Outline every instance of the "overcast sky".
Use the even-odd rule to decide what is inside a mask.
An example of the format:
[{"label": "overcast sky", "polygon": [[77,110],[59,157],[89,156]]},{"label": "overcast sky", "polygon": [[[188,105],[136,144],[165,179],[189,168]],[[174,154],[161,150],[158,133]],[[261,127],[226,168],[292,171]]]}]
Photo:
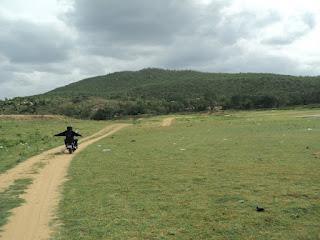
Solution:
[{"label": "overcast sky", "polygon": [[0,0],[0,98],[37,94],[91,76],[126,70],[137,70],[148,67],[156,67],[172,69],[191,69],[212,72],[267,72],[296,75],[320,75],[320,0],[145,0]]}]

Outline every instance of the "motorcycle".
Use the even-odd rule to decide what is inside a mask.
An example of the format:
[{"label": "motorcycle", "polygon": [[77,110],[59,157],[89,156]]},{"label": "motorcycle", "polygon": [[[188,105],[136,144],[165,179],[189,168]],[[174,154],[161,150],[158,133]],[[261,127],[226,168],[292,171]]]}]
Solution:
[{"label": "motorcycle", "polygon": [[68,150],[69,154],[71,154],[77,149],[77,145],[75,139],[74,141],[66,143],[66,149]]}]

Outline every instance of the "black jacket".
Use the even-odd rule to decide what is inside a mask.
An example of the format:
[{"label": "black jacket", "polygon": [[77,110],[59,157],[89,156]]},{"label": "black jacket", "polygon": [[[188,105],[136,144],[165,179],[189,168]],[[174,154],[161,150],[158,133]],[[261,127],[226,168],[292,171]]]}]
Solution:
[{"label": "black jacket", "polygon": [[66,131],[60,133],[53,136],[65,136],[66,138],[66,140],[73,140],[75,136],[82,136],[82,135],[75,132],[71,130],[71,131],[66,130]]}]

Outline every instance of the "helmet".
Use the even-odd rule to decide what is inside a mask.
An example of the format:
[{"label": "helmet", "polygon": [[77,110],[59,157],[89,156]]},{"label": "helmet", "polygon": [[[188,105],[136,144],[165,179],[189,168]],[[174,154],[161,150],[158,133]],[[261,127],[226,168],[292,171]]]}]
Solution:
[{"label": "helmet", "polygon": [[72,126],[67,126],[67,130],[70,131],[72,131]]}]

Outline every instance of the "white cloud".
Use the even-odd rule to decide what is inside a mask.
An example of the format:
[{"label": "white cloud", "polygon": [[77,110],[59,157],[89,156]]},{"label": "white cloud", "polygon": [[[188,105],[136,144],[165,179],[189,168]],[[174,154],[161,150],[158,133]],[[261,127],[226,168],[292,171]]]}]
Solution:
[{"label": "white cloud", "polygon": [[71,9],[70,2],[72,1],[52,0],[27,0],[29,1],[21,0],[1,0],[0,9],[1,13],[16,19],[26,19],[31,20],[35,22],[52,22],[57,21],[59,15]]}]

